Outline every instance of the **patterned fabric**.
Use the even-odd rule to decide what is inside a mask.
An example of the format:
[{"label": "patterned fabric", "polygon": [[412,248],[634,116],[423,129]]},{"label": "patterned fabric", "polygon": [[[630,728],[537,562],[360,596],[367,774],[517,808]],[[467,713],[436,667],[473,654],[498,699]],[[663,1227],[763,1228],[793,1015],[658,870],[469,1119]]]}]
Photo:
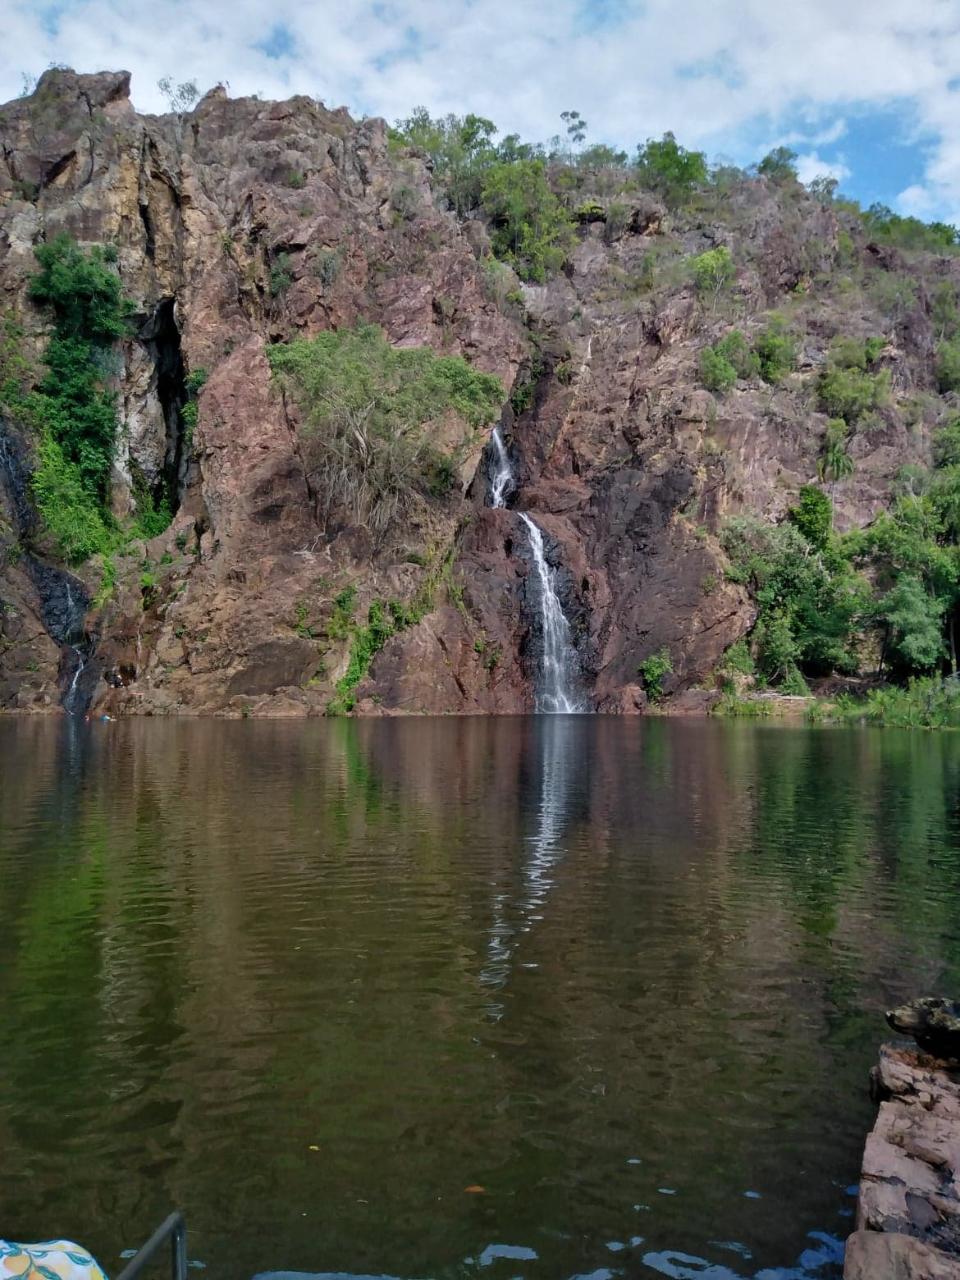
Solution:
[{"label": "patterned fabric", "polygon": [[19,1244],[0,1240],[0,1280],[99,1280],[106,1280],[104,1274],[92,1256],[83,1248],[69,1241],[60,1240],[43,1242],[36,1244]]}]

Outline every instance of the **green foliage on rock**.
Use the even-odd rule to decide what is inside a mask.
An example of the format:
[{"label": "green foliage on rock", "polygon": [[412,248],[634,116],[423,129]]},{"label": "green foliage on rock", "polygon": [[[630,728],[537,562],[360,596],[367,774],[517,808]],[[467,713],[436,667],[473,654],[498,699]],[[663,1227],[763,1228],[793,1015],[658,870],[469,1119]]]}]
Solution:
[{"label": "green foliage on rock", "polygon": [[694,257],[691,266],[693,278],[697,289],[700,294],[711,298],[715,305],[724,289],[732,282],[735,274],[733,259],[729,249],[725,246],[719,246]]},{"label": "green foliage on rock", "polygon": [[[368,525],[378,536],[416,499],[436,487],[438,472],[447,474],[474,433],[497,418],[505,395],[497,377],[475,371],[460,357],[441,357],[428,348],[394,348],[376,325],[362,325],[270,347],[268,357],[274,373],[288,385],[303,409],[302,445],[311,484],[325,521],[335,515],[349,522]],[[450,418],[459,423],[460,445],[451,447],[437,443],[437,425]]]},{"label": "green foliage on rock", "polygon": [[742,333],[735,328],[712,346],[706,347],[701,353],[700,366],[701,376],[705,386],[710,390],[722,392],[733,386],[737,378],[748,378],[757,374],[760,369],[759,359]]},{"label": "green foliage on rock", "polygon": [[842,556],[807,539],[800,525],[812,525],[818,537],[821,531],[822,511],[814,519],[809,498],[806,510],[797,509],[797,520],[775,526],[746,515],[727,521],[721,540],[731,562],[730,578],[748,587],[758,606],[758,615],[751,642],[759,671],[773,683],[796,682],[792,673],[801,670],[809,675],[827,674],[834,670],[849,671],[856,670],[855,628],[869,601],[869,585]]},{"label": "green foliage on rock", "polygon": [[827,548],[831,538],[833,518],[832,504],[829,497],[821,490],[811,485],[805,485],[800,488],[798,504],[788,512],[788,517],[812,547],[822,551]]},{"label": "green foliage on rock", "polygon": [[663,693],[663,679],[674,670],[668,649],[664,647],[655,653],[649,656],[639,664],[638,671],[645,691],[650,701],[656,703],[661,700]]},{"label": "green foliage on rock", "polygon": [[937,346],[935,368],[938,387],[941,392],[948,392],[960,390],[960,340],[941,341]]},{"label": "green foliage on rock", "polygon": [[456,212],[462,215],[479,206],[487,170],[497,161],[497,150],[493,143],[496,127],[491,121],[471,113],[463,117],[452,114],[434,119],[424,107],[417,107],[407,119],[397,121],[390,135],[392,144],[409,146],[423,151],[431,159],[434,176],[440,180]]},{"label": "green foliage on rock", "polygon": [[876,361],[884,344],[882,339],[863,341],[841,337],[834,341],[818,383],[818,393],[821,408],[830,415],[852,424],[865,414],[887,403],[890,391],[890,374],[888,369],[869,372]]},{"label": "green foliage on rock", "polygon": [[77,468],[82,486],[96,503],[106,500],[118,426],[116,396],[107,386],[112,344],[128,330],[132,304],[123,298],[120,280],[104,261],[103,250],[95,246],[86,252],[64,235],[35,249],[40,269],[30,282],[29,296],[52,315],[54,327],[44,357],[49,372],[39,386],[42,404],[38,406],[45,429],[60,448],[64,460]]},{"label": "green foliage on rock", "polygon": [[64,234],[34,249],[39,268],[29,283],[29,297],[49,314],[53,327],[43,356],[48,372],[32,390],[33,374],[22,354],[22,331],[13,322],[5,322],[0,340],[0,404],[35,436],[36,463],[32,480],[33,499],[45,530],[65,560],[75,565],[95,554],[110,555],[121,537],[108,507],[110,477],[119,425],[116,398],[108,383],[116,365],[114,342],[128,331],[133,304],[123,297],[120,280],[109,264],[116,258],[97,245],[85,251]]},{"label": "green foliage on rock", "polygon": [[544,161],[537,159],[495,164],[486,174],[481,197],[483,210],[491,220],[492,245],[496,256],[511,264],[522,279],[541,283],[562,267],[575,243],[574,222],[549,185]]},{"label": "green foliage on rock", "polygon": [[689,151],[679,144],[672,132],[666,132],[660,140],[648,139],[646,143],[638,147],[636,166],[640,183],[660,195],[669,204],[678,205],[707,180],[708,170],[705,153],[697,151]]},{"label": "green foliage on rock", "polygon": [[798,157],[796,152],[785,146],[778,146],[765,155],[757,167],[757,172],[771,180],[780,184],[797,180],[796,162]]},{"label": "green foliage on rock", "polygon": [[760,376],[769,384],[778,384],[796,367],[796,345],[781,319],[773,319],[758,335],[754,344],[754,352],[758,363]]},{"label": "green foliage on rock", "polygon": [[737,372],[733,365],[722,355],[717,346],[708,346],[703,349],[700,358],[700,373],[703,384],[708,390],[722,394],[733,386],[737,379]]},{"label": "green foliage on rock", "polygon": [[888,242],[904,249],[925,250],[933,252],[948,252],[956,249],[960,240],[960,230],[954,226],[940,222],[925,223],[914,217],[897,215],[884,205],[874,203],[862,216],[866,231],[876,239]]},{"label": "green foliage on rock", "polygon": [[118,545],[117,531],[112,521],[84,484],[78,467],[68,459],[51,431],[44,430],[37,444],[37,463],[32,480],[33,497],[45,528],[67,563],[79,564],[96,554],[110,555]]}]

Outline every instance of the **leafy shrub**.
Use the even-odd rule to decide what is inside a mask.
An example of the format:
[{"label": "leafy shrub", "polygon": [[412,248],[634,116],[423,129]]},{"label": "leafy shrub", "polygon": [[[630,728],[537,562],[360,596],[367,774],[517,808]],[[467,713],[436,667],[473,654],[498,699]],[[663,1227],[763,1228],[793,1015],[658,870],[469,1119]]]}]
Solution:
[{"label": "leafy shrub", "polygon": [[862,216],[865,230],[876,239],[885,241],[907,249],[923,249],[933,252],[943,252],[955,249],[960,239],[960,233],[956,227],[940,222],[925,223],[916,218],[897,215],[884,205],[874,203]]},{"label": "leafy shrub", "polygon": [[269,275],[269,290],[271,297],[277,298],[286,292],[291,285],[293,280],[289,255],[282,251],[277,256],[271,267]]},{"label": "leafy shrub", "polygon": [[672,673],[673,667],[668,648],[664,647],[641,662],[637,668],[645,691],[650,700],[655,703],[661,700],[663,693],[663,681],[666,675]]},{"label": "leafy shrub", "polygon": [[522,279],[543,282],[563,266],[575,242],[574,223],[550,187],[543,160],[536,159],[495,165],[487,171],[482,191],[482,207],[491,220],[493,250],[497,257],[510,263]]},{"label": "leafy shrub", "polygon": [[941,392],[948,392],[960,390],[960,340],[939,342],[936,351],[936,373],[938,388]]},{"label": "leafy shrub", "polygon": [[50,431],[46,430],[41,437],[37,449],[37,462],[32,479],[32,493],[40,518],[67,564],[79,564],[96,554],[108,555],[117,545],[117,534],[107,514],[85,486],[78,468],[65,457],[63,450]]},{"label": "leafy shrub", "polygon": [[723,665],[725,669],[745,675],[753,675],[756,668],[747,643],[745,639],[741,639],[729,647],[724,654]]},{"label": "leafy shrub", "polygon": [[302,189],[306,183],[306,178],[302,171],[294,169],[289,172],[287,178],[287,185],[291,188],[297,190]]},{"label": "leafy shrub", "polygon": [[406,184],[398,184],[392,189],[390,197],[390,204],[395,214],[400,221],[413,221],[417,215],[420,205],[420,199],[418,194],[413,188]]},{"label": "leafy shrub", "polygon": [[812,547],[822,550],[827,547],[832,533],[833,513],[832,503],[829,497],[815,486],[805,485],[800,488],[798,505],[788,511],[788,517]]},{"label": "leafy shrub", "polygon": [[[813,674],[855,669],[856,627],[868,606],[869,585],[841,556],[815,547],[793,521],[777,526],[746,516],[730,519],[721,532],[721,542],[731,561],[728,577],[748,587],[759,610],[751,641],[760,672],[771,681],[797,683],[792,674],[795,668]],[[821,510],[813,524],[816,531],[823,514]]]},{"label": "leafy shrub", "polygon": [[767,154],[759,163],[757,167],[758,173],[779,184],[797,180],[797,153],[785,146],[778,146]]},{"label": "leafy shrub", "polygon": [[304,410],[302,440],[304,455],[322,519],[328,520],[334,512],[381,535],[418,495],[429,492],[457,461],[437,450],[424,427],[451,414],[463,423],[465,437],[496,419],[503,401],[503,389],[497,377],[473,371],[461,357],[440,357],[426,348],[393,348],[377,326],[362,325],[270,347],[268,358],[275,374],[290,386]]},{"label": "leafy shrub", "polygon": [[698,291],[703,295],[712,296],[715,304],[723,290],[731,283],[736,272],[730,250],[722,245],[714,249],[706,251],[693,259],[692,266],[693,277]]},{"label": "leafy shrub", "polygon": [[818,391],[821,408],[832,416],[851,424],[868,411],[884,405],[889,397],[890,371],[885,369],[872,373],[865,372],[878,356],[882,341],[879,350],[872,339],[870,345],[859,340],[842,337],[835,340],[831,348],[827,364],[819,378]]},{"label": "leafy shrub", "polygon": [[640,182],[649,189],[661,195],[668,204],[679,204],[699,186],[706,182],[708,170],[705,153],[687,150],[678,143],[672,132],[666,132],[660,140],[648,139],[646,143],[639,147],[636,165]]},{"label": "leafy shrub", "polygon": [[715,392],[722,393],[731,388],[737,380],[737,372],[733,365],[720,353],[717,347],[706,346],[702,351],[700,357],[700,373],[702,382],[707,389]]},{"label": "leafy shrub", "polygon": [[339,250],[321,250],[316,256],[313,266],[313,272],[326,287],[333,284],[339,276],[342,265],[342,258]]},{"label": "leafy shrub", "polygon": [[930,677],[910,680],[906,688],[893,687],[871,690],[864,699],[855,699],[847,695],[840,696],[833,705],[825,708],[822,718],[846,721],[858,721],[888,727],[913,728],[960,728],[960,681]]},{"label": "leafy shrub", "polygon": [[769,384],[777,384],[796,367],[796,349],[794,341],[786,331],[781,321],[774,321],[757,336],[754,347],[761,377]]},{"label": "leafy shrub", "polygon": [[199,367],[189,373],[186,379],[186,387],[189,393],[196,395],[208,381],[209,375],[208,370],[204,367]]}]

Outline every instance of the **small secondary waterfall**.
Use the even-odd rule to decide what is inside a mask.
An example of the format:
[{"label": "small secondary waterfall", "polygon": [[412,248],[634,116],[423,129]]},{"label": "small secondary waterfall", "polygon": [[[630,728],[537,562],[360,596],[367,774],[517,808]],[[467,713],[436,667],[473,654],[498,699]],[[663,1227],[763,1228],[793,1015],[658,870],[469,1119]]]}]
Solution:
[{"label": "small secondary waterfall", "polygon": [[82,709],[78,704],[77,692],[80,679],[86,665],[86,658],[82,649],[79,645],[75,645],[71,648],[77,659],[77,664],[68,690],[62,704],[65,710],[71,715],[79,714]]},{"label": "small secondary waterfall", "polygon": [[498,427],[494,427],[492,438],[496,454],[496,469],[492,478],[491,491],[491,505],[495,508],[504,508],[507,495],[514,485],[513,475],[508,456]]},{"label": "small secondary waterfall", "polygon": [[[526,527],[537,574],[539,589],[543,642],[541,678],[535,706],[538,712],[549,714],[573,714],[587,710],[574,691],[576,664],[569,626],[556,589],[556,573],[546,560],[542,531],[530,516],[523,512],[517,512]],[[496,465],[491,482],[491,505],[496,508],[504,508],[507,495],[516,485],[506,448],[498,428],[494,428],[492,435]]]}]

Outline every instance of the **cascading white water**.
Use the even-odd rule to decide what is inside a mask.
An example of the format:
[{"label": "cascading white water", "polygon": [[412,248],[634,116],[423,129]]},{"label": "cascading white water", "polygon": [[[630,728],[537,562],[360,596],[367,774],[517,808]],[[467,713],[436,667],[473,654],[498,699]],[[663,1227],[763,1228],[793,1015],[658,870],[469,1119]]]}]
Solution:
[{"label": "cascading white water", "polygon": [[[576,663],[569,628],[556,589],[554,571],[546,561],[542,531],[527,513],[517,512],[527,529],[539,583],[543,637],[541,686],[536,699],[536,711],[549,714],[572,714],[584,711],[584,706],[574,692]],[[497,426],[491,436],[497,458],[491,484],[491,505],[495,508],[504,508],[508,493],[516,486],[508,454]]]},{"label": "cascading white water", "polygon": [[499,428],[495,427],[492,434],[492,439],[496,453],[497,468],[493,475],[491,487],[491,503],[494,508],[504,508],[508,490],[513,487],[513,475],[506,449],[499,431]]},{"label": "cascading white water", "polygon": [[539,582],[543,640],[541,684],[536,700],[537,711],[549,714],[573,714],[585,710],[573,690],[575,663],[569,625],[563,611],[556,589],[554,571],[546,560],[542,531],[526,513],[519,512],[520,518],[526,526]]},{"label": "cascading white water", "polygon": [[77,666],[71,681],[70,687],[63,701],[64,709],[71,715],[76,714],[75,701],[75,695],[80,677],[86,665],[85,657],[79,644],[71,647],[77,658]]}]

